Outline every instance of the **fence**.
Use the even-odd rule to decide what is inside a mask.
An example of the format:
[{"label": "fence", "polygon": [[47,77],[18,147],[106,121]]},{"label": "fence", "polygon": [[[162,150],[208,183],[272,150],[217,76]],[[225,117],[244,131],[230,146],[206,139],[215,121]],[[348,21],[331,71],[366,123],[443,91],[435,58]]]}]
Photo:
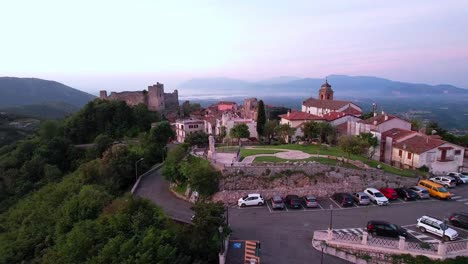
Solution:
[{"label": "fence", "polygon": [[464,256],[468,255],[468,240],[463,240],[446,243],[441,242],[437,243],[413,242],[407,242],[405,238],[401,237],[398,239],[369,236],[367,232],[365,232],[361,235],[346,233],[334,233],[333,230],[323,231],[315,231],[312,243],[316,245],[325,242],[326,246],[331,246],[337,248],[345,248],[349,250],[355,250],[360,252],[365,251],[370,253],[389,254],[387,255],[399,254],[424,255],[430,258],[437,259],[442,259],[459,256]]}]

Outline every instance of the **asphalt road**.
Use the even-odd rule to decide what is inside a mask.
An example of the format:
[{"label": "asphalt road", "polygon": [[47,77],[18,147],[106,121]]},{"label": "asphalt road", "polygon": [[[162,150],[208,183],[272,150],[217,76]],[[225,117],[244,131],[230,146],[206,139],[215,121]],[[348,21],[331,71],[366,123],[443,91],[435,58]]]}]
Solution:
[{"label": "asphalt road", "polygon": [[[328,228],[330,223],[330,204],[334,205],[332,227],[340,232],[356,232],[365,227],[368,220],[383,220],[391,222],[412,230],[411,234],[416,234],[409,239],[424,241],[435,241],[441,239],[430,234],[421,234],[415,227],[417,218],[423,215],[429,215],[442,219],[447,217],[451,212],[462,211],[468,212],[468,185],[449,190],[454,194],[454,199],[450,201],[443,201],[432,199],[426,201],[406,202],[399,200],[385,207],[373,206],[355,207],[342,209],[338,205],[328,198],[318,199],[322,208],[307,210],[303,208],[299,210],[272,211],[269,206],[240,208],[236,206],[229,206],[229,223],[233,230],[232,239],[243,239],[259,240],[261,244],[261,257],[262,263],[273,264],[320,263],[321,253],[312,248],[311,241],[314,230],[324,230]],[[148,198],[158,204],[170,215],[188,220],[192,214],[188,203],[176,198],[167,190],[168,186],[158,171],[144,178],[136,192],[137,195]],[[349,263],[343,260],[325,255],[323,263],[337,264]],[[457,228],[461,239],[468,238],[468,231]]]}]

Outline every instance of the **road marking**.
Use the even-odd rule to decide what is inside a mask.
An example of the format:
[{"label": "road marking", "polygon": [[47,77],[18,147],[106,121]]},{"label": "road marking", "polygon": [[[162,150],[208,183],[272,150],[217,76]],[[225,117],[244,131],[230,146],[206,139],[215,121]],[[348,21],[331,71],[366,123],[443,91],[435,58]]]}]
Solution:
[{"label": "road marking", "polygon": [[323,210],[324,208],[320,205],[321,204],[317,202],[318,206]]},{"label": "road marking", "polygon": [[268,200],[266,203],[268,209],[270,213],[272,213],[272,209],[271,211]]},{"label": "road marking", "polygon": [[462,196],[453,196],[452,199],[455,199],[462,198]]},{"label": "road marking", "polygon": [[466,205],[468,205],[468,203],[463,203]]},{"label": "road marking", "polygon": [[338,208],[343,209],[340,205],[331,198],[329,198],[332,202],[338,206]]},{"label": "road marking", "polygon": [[460,202],[463,202],[468,201],[468,199],[460,199],[456,201]]}]

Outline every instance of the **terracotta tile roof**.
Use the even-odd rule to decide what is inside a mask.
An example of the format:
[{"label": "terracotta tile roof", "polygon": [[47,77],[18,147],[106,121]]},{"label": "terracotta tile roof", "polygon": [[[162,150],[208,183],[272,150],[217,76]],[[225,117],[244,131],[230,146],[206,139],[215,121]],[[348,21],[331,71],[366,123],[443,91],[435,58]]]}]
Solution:
[{"label": "terracotta tile roof", "polygon": [[387,137],[389,137],[396,141],[397,141],[400,139],[413,134],[417,134],[417,132],[413,131],[406,130],[398,128],[394,128],[382,133],[382,137],[383,139]]},{"label": "terracotta tile roof", "polygon": [[332,121],[345,116],[349,114],[342,112],[338,112],[334,111],[329,113],[328,113],[324,115],[323,116],[324,119],[330,122],[331,121]]},{"label": "terracotta tile roof", "polygon": [[314,107],[326,109],[337,110],[349,104],[355,104],[349,101],[331,100],[321,100],[313,98],[309,98],[304,101],[303,100],[303,105],[307,106],[308,107]]},{"label": "terracotta tile roof", "polygon": [[360,116],[362,115],[362,111],[356,109],[350,106],[349,107],[342,111],[342,112],[352,115],[356,116]]},{"label": "terracotta tile roof", "polygon": [[394,147],[400,149],[404,149],[408,151],[413,153],[420,154],[435,148],[446,143],[445,141],[437,139],[434,139],[424,135],[416,135],[416,136],[400,142],[394,145]]},{"label": "terracotta tile roof", "polygon": [[379,125],[392,119],[397,118],[396,116],[384,114],[385,115],[378,115],[365,120],[360,121],[360,122],[365,124],[369,124],[373,125],[375,120],[376,122],[377,120],[377,125]]},{"label": "terracotta tile roof", "polygon": [[324,120],[323,118],[315,115],[304,112],[298,111],[293,111],[291,112],[286,114],[280,115],[278,116],[281,118],[292,121],[293,120]]},{"label": "terracotta tile roof", "polygon": [[225,101],[221,101],[216,104],[218,105],[222,105],[220,104],[229,105],[235,105],[236,103],[235,102]]}]

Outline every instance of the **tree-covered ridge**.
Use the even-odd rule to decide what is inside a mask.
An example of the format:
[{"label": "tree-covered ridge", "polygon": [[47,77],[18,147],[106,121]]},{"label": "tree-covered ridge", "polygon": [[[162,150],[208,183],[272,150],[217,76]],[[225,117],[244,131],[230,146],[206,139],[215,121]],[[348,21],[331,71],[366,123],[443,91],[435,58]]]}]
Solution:
[{"label": "tree-covered ridge", "polygon": [[[125,194],[135,181],[135,161],[145,158],[139,165],[139,171],[144,171],[162,160],[165,154],[166,144],[174,135],[168,122],[159,122],[154,128],[150,129],[155,116],[139,107],[130,108],[117,102],[105,102],[97,100],[88,104],[84,109],[62,122],[45,122],[35,137],[0,149],[0,189],[2,212],[0,216],[0,263],[191,263],[215,263],[217,256],[217,248],[221,241],[217,229],[219,225],[228,230],[224,223],[224,207],[220,204],[199,203],[194,208],[196,219],[193,227],[180,226],[168,219],[159,207],[146,200]],[[74,147],[77,142],[94,143],[89,149]],[[135,133],[139,137],[127,141],[132,143],[122,143],[121,138]],[[197,180],[204,185],[204,177]]]}]

